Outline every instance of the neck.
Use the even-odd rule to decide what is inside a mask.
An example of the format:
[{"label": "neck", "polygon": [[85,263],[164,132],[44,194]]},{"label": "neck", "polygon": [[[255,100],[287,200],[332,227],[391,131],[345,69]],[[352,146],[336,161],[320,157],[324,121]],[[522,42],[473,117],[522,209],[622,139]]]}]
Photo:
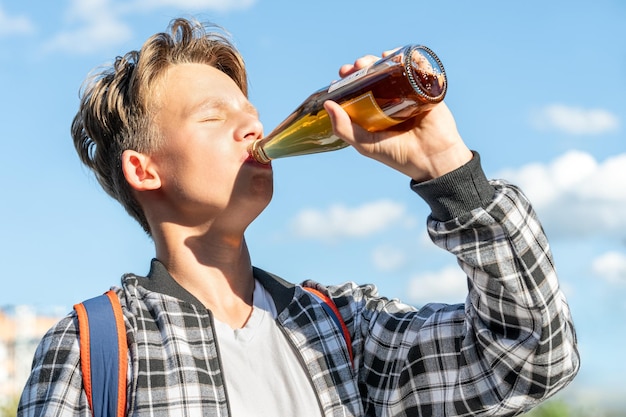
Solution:
[{"label": "neck", "polygon": [[156,256],[166,267],[171,275],[179,284],[202,302],[207,309],[211,310],[215,318],[236,329],[244,326],[251,312],[254,281],[249,253],[243,234],[236,236],[208,232],[201,234],[187,233],[179,227],[169,227],[167,225],[153,234],[156,248]]}]

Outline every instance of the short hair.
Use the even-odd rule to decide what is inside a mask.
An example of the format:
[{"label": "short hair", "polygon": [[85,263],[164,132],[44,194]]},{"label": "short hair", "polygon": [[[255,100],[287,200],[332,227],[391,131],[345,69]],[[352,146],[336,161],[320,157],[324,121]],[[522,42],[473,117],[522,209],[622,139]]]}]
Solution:
[{"label": "short hair", "polygon": [[158,33],[149,38],[138,51],[132,51],[117,57],[112,65],[100,69],[87,78],[80,91],[80,106],[71,126],[73,142],[81,161],[94,172],[99,183],[107,193],[121,203],[128,213],[138,221],[147,234],[151,236],[151,230],[143,210],[134,195],[122,172],[121,155],[126,149],[148,154],[158,149],[163,140],[153,120],[155,110],[153,92],[158,81],[170,66],[182,63],[200,63],[209,65],[223,72],[230,77],[247,97],[247,75],[243,60],[227,32],[219,26],[212,24],[204,24],[194,20],[179,18],[171,21],[166,32]]}]

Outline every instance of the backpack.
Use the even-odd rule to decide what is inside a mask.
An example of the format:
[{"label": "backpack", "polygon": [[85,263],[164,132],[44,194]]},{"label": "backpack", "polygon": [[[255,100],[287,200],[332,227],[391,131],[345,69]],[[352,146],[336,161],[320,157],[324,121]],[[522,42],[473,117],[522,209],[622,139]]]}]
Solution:
[{"label": "backpack", "polygon": [[[128,347],[126,337],[126,331],[120,302],[115,291],[110,290],[103,294],[74,305],[74,309],[77,315],[80,345],[80,363],[84,387],[90,407],[94,417],[124,417],[126,408],[126,380],[128,361]],[[353,355],[350,334],[335,304],[329,296],[318,290],[308,287],[302,288],[313,295],[322,305],[342,334],[345,340],[351,363],[353,366]]]}]

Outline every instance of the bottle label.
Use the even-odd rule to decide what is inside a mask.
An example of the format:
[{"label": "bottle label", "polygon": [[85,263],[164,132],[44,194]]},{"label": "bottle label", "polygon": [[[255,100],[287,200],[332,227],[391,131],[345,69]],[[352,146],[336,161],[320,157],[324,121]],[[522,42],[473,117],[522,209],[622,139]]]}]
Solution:
[{"label": "bottle label", "polygon": [[339,88],[357,80],[366,74],[369,68],[363,68],[339,80],[332,83],[331,84],[326,92],[331,93]]},{"label": "bottle label", "polygon": [[371,91],[368,92],[352,99],[341,104],[344,109],[350,116],[353,121],[361,126],[367,126],[367,131],[378,131],[386,129],[401,122],[402,120],[392,118],[386,115],[377,103]]}]

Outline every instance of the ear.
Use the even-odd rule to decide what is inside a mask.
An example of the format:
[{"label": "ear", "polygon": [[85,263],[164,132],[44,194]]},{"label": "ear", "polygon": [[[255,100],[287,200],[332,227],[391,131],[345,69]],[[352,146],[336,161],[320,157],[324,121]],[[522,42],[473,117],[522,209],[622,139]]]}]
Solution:
[{"label": "ear", "polygon": [[146,191],[155,190],[161,187],[161,183],[160,178],[150,157],[144,154],[131,150],[127,150],[122,153],[122,169],[126,180],[133,189],[139,191]]}]

